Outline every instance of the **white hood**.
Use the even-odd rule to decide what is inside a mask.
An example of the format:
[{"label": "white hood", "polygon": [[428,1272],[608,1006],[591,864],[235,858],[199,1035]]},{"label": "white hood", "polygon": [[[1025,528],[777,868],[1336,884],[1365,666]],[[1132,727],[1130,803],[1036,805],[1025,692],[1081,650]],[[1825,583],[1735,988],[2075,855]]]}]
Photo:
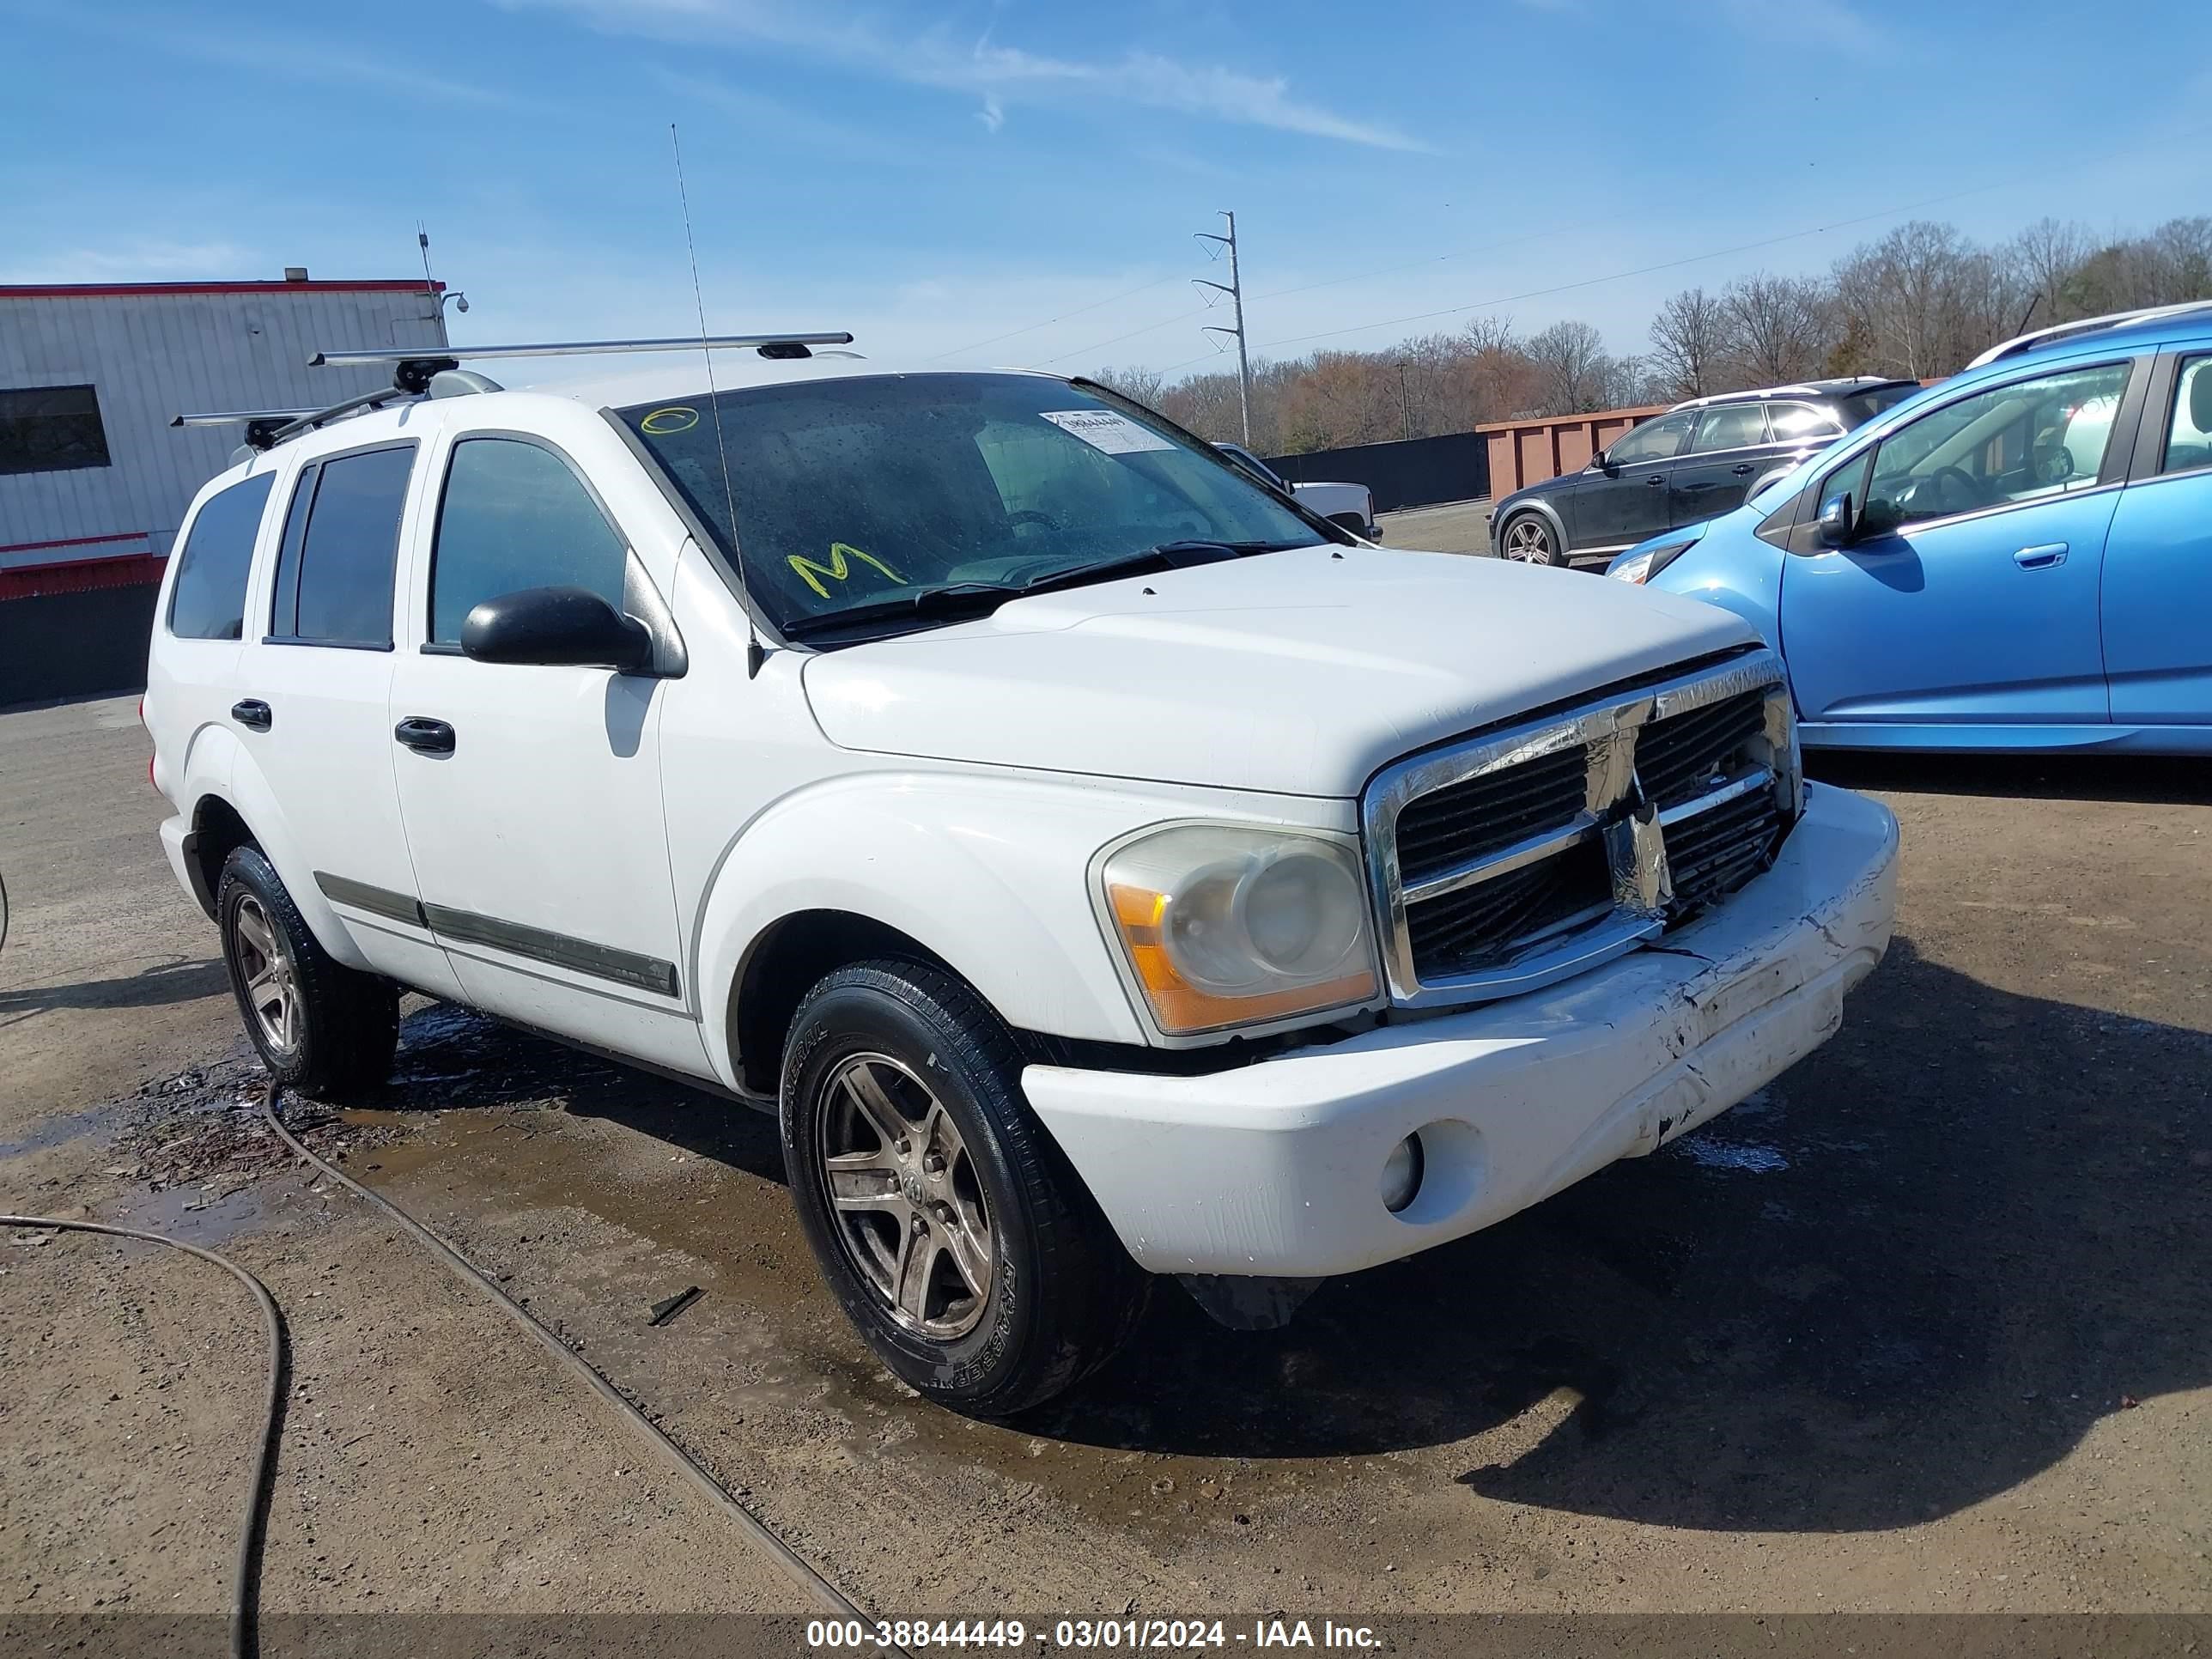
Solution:
[{"label": "white hood", "polygon": [[1319,546],[1067,590],[1009,603],[988,618],[824,653],[806,662],[804,684],[818,721],[831,741],[852,750],[1237,789],[1328,797],[1353,797],[1377,769],[1414,749],[1757,637],[1736,616],[1701,603],[1580,574],[1491,559],[1376,549]]}]

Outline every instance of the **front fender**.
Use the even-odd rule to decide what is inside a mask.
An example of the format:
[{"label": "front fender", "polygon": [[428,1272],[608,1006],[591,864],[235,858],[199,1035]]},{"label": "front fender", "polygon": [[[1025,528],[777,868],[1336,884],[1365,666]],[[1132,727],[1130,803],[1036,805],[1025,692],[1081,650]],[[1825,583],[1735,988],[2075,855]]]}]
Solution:
[{"label": "front fender", "polygon": [[1190,816],[1188,796],[1176,804],[1119,788],[947,773],[884,771],[849,775],[794,792],[764,810],[726,845],[701,898],[692,980],[700,988],[702,1030],[714,1068],[733,1087],[739,1078],[727,1019],[733,993],[754,951],[778,923],[809,910],[860,915],[907,934],[945,961],[1013,1027],[1066,1037],[1128,1044],[1146,1042],[1097,919],[1088,890],[1089,863],[1098,848],[1137,826]]}]

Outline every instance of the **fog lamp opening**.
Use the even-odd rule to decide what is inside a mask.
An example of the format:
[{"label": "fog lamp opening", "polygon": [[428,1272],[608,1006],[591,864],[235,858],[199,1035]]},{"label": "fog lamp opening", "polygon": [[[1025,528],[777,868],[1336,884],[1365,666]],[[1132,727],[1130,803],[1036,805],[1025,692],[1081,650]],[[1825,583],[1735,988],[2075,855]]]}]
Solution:
[{"label": "fog lamp opening", "polygon": [[1426,1163],[1420,1138],[1417,1133],[1407,1136],[1394,1147],[1385,1159],[1381,1176],[1381,1194],[1387,1211],[1395,1213],[1401,1212],[1411,1204],[1419,1190]]}]

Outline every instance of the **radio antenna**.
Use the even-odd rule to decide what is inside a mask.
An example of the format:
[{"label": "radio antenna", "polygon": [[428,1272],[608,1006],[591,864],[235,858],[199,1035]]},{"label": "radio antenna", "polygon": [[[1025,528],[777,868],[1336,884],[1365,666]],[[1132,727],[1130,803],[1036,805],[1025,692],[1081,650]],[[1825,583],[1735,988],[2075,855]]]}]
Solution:
[{"label": "radio antenna", "polygon": [[745,612],[748,629],[747,667],[748,679],[757,678],[765,659],[752,606],[742,545],[736,522],[733,489],[728,464],[699,274],[677,125],[671,122],[671,138],[699,327],[719,461],[725,490],[726,522],[741,603]]}]

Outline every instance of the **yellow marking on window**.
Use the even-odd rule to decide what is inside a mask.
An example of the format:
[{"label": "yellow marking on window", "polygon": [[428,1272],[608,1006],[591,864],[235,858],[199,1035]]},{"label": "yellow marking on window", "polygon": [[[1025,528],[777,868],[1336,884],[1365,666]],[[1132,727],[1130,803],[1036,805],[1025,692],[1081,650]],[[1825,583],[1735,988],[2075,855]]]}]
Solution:
[{"label": "yellow marking on window", "polygon": [[842,583],[849,580],[852,561],[859,561],[872,568],[891,582],[903,584],[905,579],[881,559],[848,544],[839,542],[830,544],[827,566],[799,555],[788,556],[787,563],[801,577],[818,597],[830,598],[830,591],[821,578],[826,578]]},{"label": "yellow marking on window", "polygon": [[653,410],[640,421],[640,430],[653,435],[667,435],[690,429],[698,422],[698,414],[695,409],[679,405]]}]

